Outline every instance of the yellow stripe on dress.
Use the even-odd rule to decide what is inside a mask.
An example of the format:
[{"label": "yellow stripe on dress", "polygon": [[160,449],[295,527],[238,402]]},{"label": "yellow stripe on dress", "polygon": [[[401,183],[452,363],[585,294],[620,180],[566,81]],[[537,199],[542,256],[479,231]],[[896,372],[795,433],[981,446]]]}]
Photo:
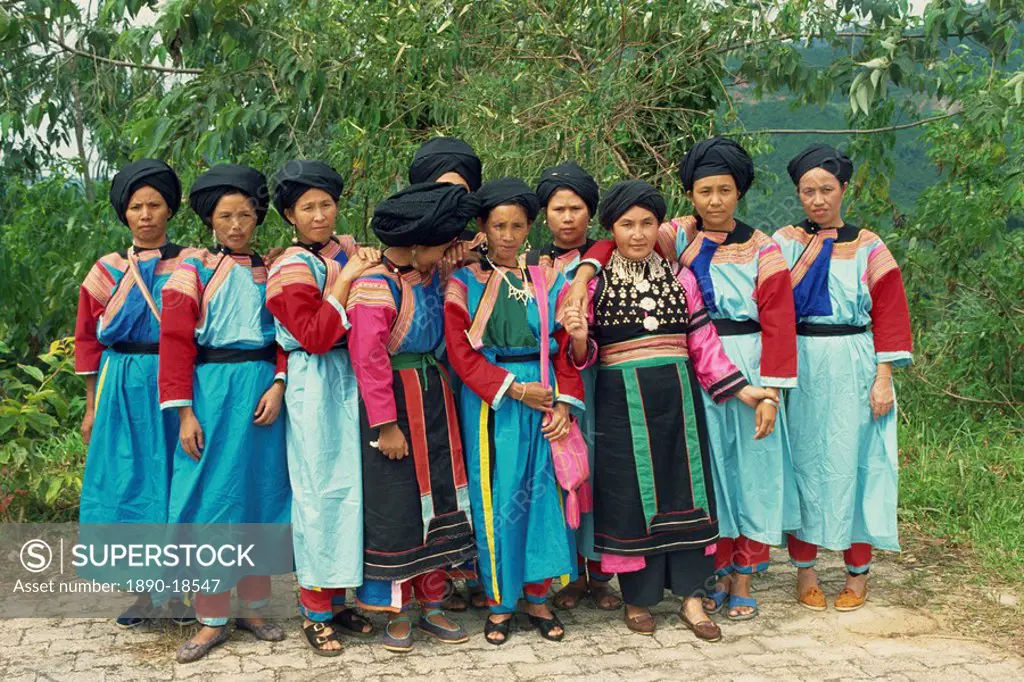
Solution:
[{"label": "yellow stripe on dress", "polygon": [[110,360],[107,358],[104,363],[97,383],[96,394],[94,400],[94,413],[100,404],[100,399],[105,380],[106,375],[109,365]]},{"label": "yellow stripe on dress", "polygon": [[493,512],[490,472],[491,467],[488,431],[490,406],[485,402],[481,400],[480,425],[480,453],[481,475],[481,494],[484,510],[484,522],[491,567],[492,589],[494,602],[501,603],[495,548]]}]

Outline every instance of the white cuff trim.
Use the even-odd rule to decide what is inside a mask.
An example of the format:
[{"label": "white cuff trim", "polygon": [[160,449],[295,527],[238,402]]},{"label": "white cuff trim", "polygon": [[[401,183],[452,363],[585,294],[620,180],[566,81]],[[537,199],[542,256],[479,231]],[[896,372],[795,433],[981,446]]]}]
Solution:
[{"label": "white cuff trim", "polygon": [[761,384],[763,387],[778,388],[796,388],[798,384],[796,377],[787,378],[773,377],[761,375]]},{"label": "white cuff trim", "polygon": [[186,406],[192,406],[193,402],[191,399],[179,399],[166,401],[160,403],[160,409],[163,410]]},{"label": "white cuff trim", "polygon": [[491,402],[491,409],[498,410],[504,401],[507,392],[515,380],[515,376],[510,372],[508,372],[502,384],[499,388]]},{"label": "white cuff trim", "polygon": [[331,293],[326,298],[327,302],[335,308],[342,318],[342,323],[345,329],[351,329],[351,325],[344,307]]}]

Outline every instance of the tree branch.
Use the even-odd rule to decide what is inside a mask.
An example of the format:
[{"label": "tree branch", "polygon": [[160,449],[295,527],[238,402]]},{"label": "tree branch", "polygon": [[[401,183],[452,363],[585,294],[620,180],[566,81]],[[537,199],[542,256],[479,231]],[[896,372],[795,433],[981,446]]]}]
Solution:
[{"label": "tree branch", "polygon": [[200,75],[204,73],[204,69],[168,67],[159,65],[140,64],[121,60],[110,59],[90,52],[77,49],[70,46],[59,40],[49,38],[48,41],[67,53],[92,60],[120,67],[155,71],[164,73]]},{"label": "tree branch", "polygon": [[752,131],[741,131],[725,133],[729,136],[753,136],[765,134],[779,135],[800,134],[817,134],[821,135],[836,134],[848,135],[867,134],[874,134],[904,130],[946,119],[963,114],[962,110],[957,111],[918,120],[910,123],[866,129],[764,129]]}]

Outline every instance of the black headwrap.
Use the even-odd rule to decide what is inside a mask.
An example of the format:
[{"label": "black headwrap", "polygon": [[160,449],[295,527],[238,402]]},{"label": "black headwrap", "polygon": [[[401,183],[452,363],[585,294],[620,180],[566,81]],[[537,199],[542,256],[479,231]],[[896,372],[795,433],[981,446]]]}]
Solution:
[{"label": "black headwrap", "polygon": [[449,243],[461,234],[468,221],[476,215],[479,204],[477,198],[460,185],[445,183],[421,183],[411,185],[382,201],[376,206],[371,224],[372,229],[381,242],[388,246],[405,247],[416,245],[433,246]]},{"label": "black headwrap", "polygon": [[121,222],[127,225],[126,212],[132,195],[140,188],[146,186],[152,187],[161,194],[171,211],[173,216],[180,206],[182,192],[180,182],[174,171],[164,162],[151,159],[141,159],[124,166],[114,177],[111,184],[109,197],[111,204]]},{"label": "black headwrap", "polygon": [[615,222],[633,206],[639,206],[652,212],[659,223],[663,222],[667,211],[666,202],[659,192],[651,185],[641,180],[625,180],[615,184],[606,192],[600,204],[599,211],[599,223],[606,229],[610,230]]},{"label": "black headwrap", "polygon": [[342,177],[329,165],[320,161],[310,160],[294,160],[286,163],[276,174],[273,200],[275,207],[283,218],[286,209],[292,208],[301,196],[310,189],[314,188],[323,190],[337,202],[341,195],[344,184]]},{"label": "black headwrap", "polygon": [[810,170],[816,168],[822,168],[837,177],[842,184],[848,183],[852,176],[854,168],[852,160],[836,148],[825,144],[817,143],[809,146],[790,160],[787,167],[787,171],[795,185],[799,185],[800,178]]},{"label": "black headwrap", "polygon": [[225,195],[241,192],[254,201],[258,225],[263,223],[269,207],[269,192],[265,176],[257,170],[247,166],[231,164],[220,164],[211,168],[193,183],[189,196],[189,204],[204,222],[208,223],[220,199]]},{"label": "black headwrap", "polygon": [[492,210],[500,205],[511,204],[519,205],[526,211],[528,222],[533,222],[540,209],[540,201],[536,193],[522,179],[511,177],[505,177],[495,180],[489,181],[481,186],[476,193],[479,203],[478,216],[486,219]]},{"label": "black headwrap", "polygon": [[731,175],[736,183],[737,189],[741,197],[748,191],[754,179],[754,166],[751,158],[744,148],[733,140],[719,137],[715,137],[697,142],[685,155],[679,166],[679,175],[686,192],[692,191],[696,180],[715,175]]},{"label": "black headwrap", "polygon": [[480,159],[469,144],[460,139],[451,137],[438,137],[425,142],[415,153],[408,173],[410,183],[420,183],[433,182],[446,173],[455,172],[465,179],[471,191],[476,191],[480,188],[482,180],[482,165]]},{"label": "black headwrap", "polygon": [[585,203],[591,216],[595,215],[599,198],[599,188],[597,182],[582,168],[574,162],[570,161],[557,166],[544,169],[537,184],[536,192],[542,205],[547,206],[555,192],[561,189],[569,189],[578,195]]}]

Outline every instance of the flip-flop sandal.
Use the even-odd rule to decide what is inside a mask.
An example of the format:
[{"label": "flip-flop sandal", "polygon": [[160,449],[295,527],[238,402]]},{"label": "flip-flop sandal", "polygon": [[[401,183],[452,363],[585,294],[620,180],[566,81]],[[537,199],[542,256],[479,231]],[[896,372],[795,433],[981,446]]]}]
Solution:
[{"label": "flip-flop sandal", "polygon": [[204,643],[185,642],[176,652],[176,661],[181,664],[189,663],[197,661],[203,658],[214,648],[227,641],[230,637],[230,633],[225,626],[207,626],[210,627],[219,627],[220,631],[214,638]]},{"label": "flip-flop sandal", "polygon": [[564,610],[572,610],[579,606],[583,599],[588,594],[588,590],[586,586],[582,586],[576,583],[569,583],[555,594],[552,601],[555,607]]},{"label": "flip-flop sandal", "polygon": [[629,630],[640,635],[651,636],[656,632],[656,622],[651,612],[630,617],[624,608],[624,620]]},{"label": "flip-flop sandal", "polygon": [[[530,622],[540,633],[543,638],[549,641],[558,642],[563,641],[566,631],[564,626],[554,613],[550,619],[527,614]],[[552,636],[551,631],[557,627],[562,630],[561,634]]]},{"label": "flip-flop sandal", "polygon": [[[337,627],[341,634],[358,638],[369,638],[375,636],[375,630],[371,621],[361,614],[347,607],[332,616],[331,623]],[[365,625],[370,625],[370,630],[364,631]]]},{"label": "flip-flop sandal", "polygon": [[[624,603],[620,595],[608,585],[607,581],[591,581],[589,590],[589,594],[596,608],[603,611],[615,611],[623,607]],[[614,597],[614,602],[609,602],[608,605],[602,605],[602,600],[608,597]]]},{"label": "flip-flop sandal", "polygon": [[714,602],[715,605],[713,609],[704,609],[708,615],[715,615],[721,611],[725,602],[730,596],[728,592],[716,588],[708,594],[706,598]]},{"label": "flip-flop sandal", "polygon": [[453,629],[429,620],[430,618],[438,615],[442,616],[446,615],[443,609],[435,608],[427,611],[421,615],[417,625],[418,629],[434,637],[442,643],[451,644],[458,644],[468,641],[468,636],[463,628],[458,625]]},{"label": "flip-flop sandal", "polygon": [[[736,595],[729,596],[727,617],[733,621],[746,621],[755,618],[758,614],[759,610],[757,604],[756,599],[744,597]],[[732,610],[739,607],[750,607],[754,609],[750,613],[733,615]]]},{"label": "flip-flop sandal", "polygon": [[[382,637],[382,644],[386,650],[397,653],[406,653],[412,650],[413,646],[413,637],[410,616],[403,614],[389,620]],[[393,635],[390,630],[392,624],[405,622],[410,624],[409,632],[406,636],[400,638]]]},{"label": "flip-flop sandal", "polygon": [[[485,622],[484,631],[485,638],[488,643],[498,646],[502,645],[509,641],[514,624],[514,615],[506,620],[500,622],[492,621],[489,615]],[[488,636],[493,633],[502,634],[502,639],[495,640]]]},{"label": "flip-flop sandal", "polygon": [[343,646],[336,649],[326,649],[322,647],[329,642],[337,642],[340,644],[339,634],[337,630],[332,629],[331,633],[326,635],[321,634],[332,625],[326,622],[317,622],[315,621],[306,626],[302,626],[302,632],[304,633],[308,646],[312,649],[314,654],[324,657],[333,657],[340,656],[343,652]]}]

